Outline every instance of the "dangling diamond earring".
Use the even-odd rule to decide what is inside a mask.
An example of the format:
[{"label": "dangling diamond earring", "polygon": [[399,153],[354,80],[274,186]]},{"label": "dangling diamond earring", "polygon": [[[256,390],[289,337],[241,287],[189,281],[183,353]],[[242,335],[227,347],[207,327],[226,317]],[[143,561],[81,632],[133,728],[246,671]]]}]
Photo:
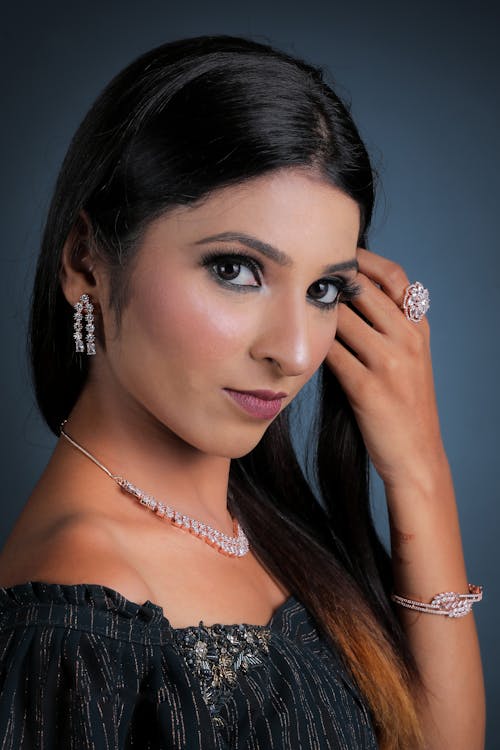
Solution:
[{"label": "dangling diamond earring", "polygon": [[88,295],[84,293],[79,300],[74,306],[75,311],[74,316],[74,334],[76,353],[84,353],[85,350],[82,338],[82,317],[85,313],[85,326],[86,334],[85,338],[87,349],[87,355],[96,355],[95,347],[93,306]]}]

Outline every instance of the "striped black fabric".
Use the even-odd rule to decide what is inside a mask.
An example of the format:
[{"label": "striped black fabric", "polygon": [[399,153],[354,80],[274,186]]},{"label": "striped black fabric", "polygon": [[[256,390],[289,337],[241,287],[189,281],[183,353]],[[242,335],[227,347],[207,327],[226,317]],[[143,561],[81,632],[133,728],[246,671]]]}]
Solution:
[{"label": "striped black fabric", "polygon": [[173,628],[159,606],[149,601],[140,606],[110,588],[96,584],[65,585],[40,582],[29,582],[0,589],[0,750],[323,750],[375,750],[377,746],[368,710],[338,658],[321,637],[309,612],[293,595],[277,609],[267,626],[236,624]]}]

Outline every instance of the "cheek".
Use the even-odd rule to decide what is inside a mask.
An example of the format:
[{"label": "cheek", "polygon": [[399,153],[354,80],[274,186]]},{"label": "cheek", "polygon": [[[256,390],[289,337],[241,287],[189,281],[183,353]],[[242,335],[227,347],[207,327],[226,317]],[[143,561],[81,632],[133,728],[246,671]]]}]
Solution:
[{"label": "cheek", "polygon": [[228,354],[233,354],[241,348],[245,339],[246,324],[243,314],[238,315],[238,305],[230,304],[226,297],[216,291],[208,291],[205,284],[194,284],[192,278],[184,285],[179,282],[167,288],[163,285],[155,284],[150,286],[149,294],[144,296],[140,304],[136,304],[134,313],[137,324],[137,334],[141,341],[154,351],[159,351],[170,360],[174,359],[178,362],[194,359],[199,363],[227,359]]}]

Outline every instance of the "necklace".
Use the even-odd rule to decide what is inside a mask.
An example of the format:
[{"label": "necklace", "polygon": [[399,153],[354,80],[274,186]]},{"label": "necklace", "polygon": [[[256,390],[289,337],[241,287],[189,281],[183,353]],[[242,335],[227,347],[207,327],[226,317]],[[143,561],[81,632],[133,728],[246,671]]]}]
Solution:
[{"label": "necklace", "polygon": [[158,517],[162,518],[177,527],[188,531],[196,537],[201,539],[222,554],[234,557],[241,557],[249,552],[249,544],[247,538],[236,518],[233,518],[233,532],[234,536],[230,536],[216,529],[174,509],[170,506],[157,500],[134,485],[123,477],[114,474],[89,452],[66,433],[62,426],[68,421],[64,420],[60,427],[60,432],[68,441],[96,464],[125,491],[136,497],[141,505],[156,513]]}]

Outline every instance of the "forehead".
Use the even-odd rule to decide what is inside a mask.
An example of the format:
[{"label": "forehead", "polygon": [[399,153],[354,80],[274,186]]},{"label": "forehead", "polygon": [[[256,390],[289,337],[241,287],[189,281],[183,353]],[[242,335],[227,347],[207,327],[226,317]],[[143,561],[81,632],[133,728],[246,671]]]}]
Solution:
[{"label": "forehead", "polygon": [[243,233],[252,235],[292,255],[297,254],[301,255],[304,249],[345,259],[352,257],[356,250],[360,223],[360,213],[358,205],[352,198],[314,174],[300,169],[278,171],[215,191],[198,203],[176,208],[164,218],[155,222],[155,229],[169,234],[171,238],[184,243],[195,243],[203,237],[225,232]]}]

